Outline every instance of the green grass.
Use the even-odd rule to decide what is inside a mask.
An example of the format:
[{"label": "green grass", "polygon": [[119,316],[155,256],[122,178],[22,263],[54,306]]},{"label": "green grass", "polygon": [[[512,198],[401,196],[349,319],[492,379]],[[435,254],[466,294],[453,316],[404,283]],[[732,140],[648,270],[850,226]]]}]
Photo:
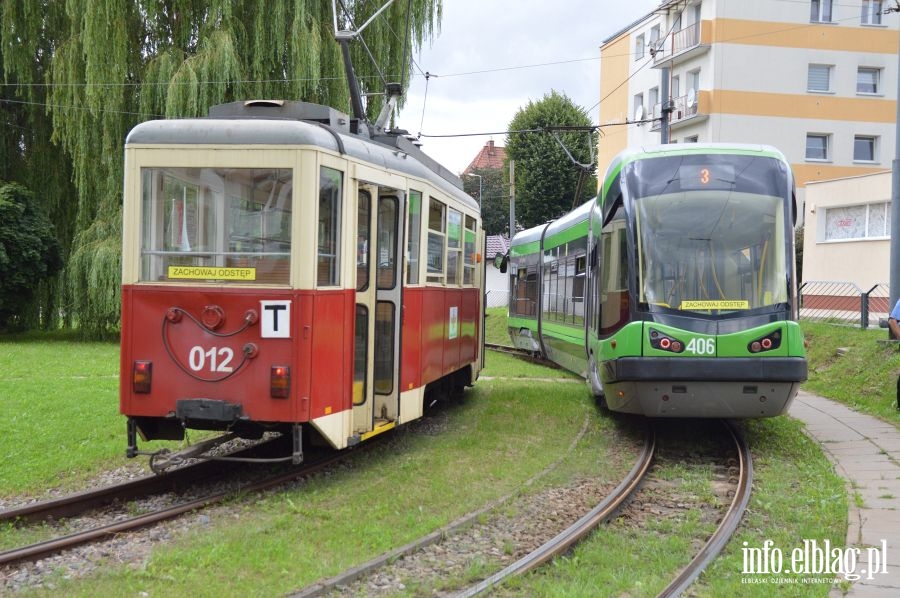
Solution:
[{"label": "green grass", "polygon": [[900,370],[900,352],[896,343],[887,344],[879,342],[887,339],[887,332],[882,329],[863,329],[819,323],[802,322],[802,327],[809,346],[808,352],[810,368],[809,379],[804,385],[804,389],[816,394],[839,401],[854,409],[883,419],[896,424],[900,423],[900,412],[897,408],[896,384]]},{"label": "green grass", "polygon": [[150,563],[140,571],[118,569],[78,582],[61,581],[54,595],[80,596],[136,594],[210,596],[233,595],[280,595],[309,584],[425,534],[522,486],[524,482],[564,455],[588,418],[592,422],[591,431],[564,462],[563,470],[524,490],[533,493],[550,483],[582,473],[586,468],[608,478],[620,477],[630,466],[633,455],[621,453],[612,421],[600,420],[579,385],[563,385],[548,393],[549,384],[530,382],[486,382],[467,392],[464,401],[449,408],[445,430],[436,436],[401,430],[390,443],[358,456],[329,475],[318,476],[296,488],[236,505],[231,514],[221,516],[156,550]]},{"label": "green grass", "polygon": [[[631,465],[632,451],[620,455],[616,446],[634,434],[626,418],[603,418],[583,384],[544,382],[549,378],[574,379],[569,374],[488,351],[484,379],[466,393],[466,400],[445,410],[446,428],[436,436],[400,429],[388,445],[357,456],[352,463],[288,491],[235,503],[233,511],[197,526],[185,519],[186,532],[155,550],[148,564],[140,569],[115,568],[79,581],[58,580],[57,589],[34,592],[39,595],[194,595],[198,596],[282,594],[337,572],[426,533],[521,486],[523,482],[564,454],[587,416],[591,430],[556,472],[527,492],[584,475],[620,476]],[[48,487],[74,488],[97,472],[136,462],[124,459],[125,424],[118,412],[118,346],[108,343],[76,343],[66,338],[0,338],[0,460],[0,491],[3,495],[38,494]],[[745,422],[745,430],[753,448],[756,479],[750,506],[737,537],[691,591],[700,596],[771,594],[773,587],[741,585],[742,542],[758,548],[767,538],[787,552],[804,539],[830,540],[834,546],[843,545],[848,499],[845,487],[815,443],[802,434],[802,425],[788,417]],[[599,587],[605,595],[652,596],[684,565],[697,548],[697,537],[707,533],[708,523],[690,516],[674,521],[649,521],[649,529],[635,530],[621,523],[608,525],[564,558],[516,582],[505,593],[545,596],[595,596]],[[900,367],[900,353],[877,343],[886,333],[820,325],[803,325],[810,345],[810,379],[805,388],[896,423],[895,384]],[[671,465],[660,475],[680,481],[704,501],[712,500],[710,472],[689,472]],[[485,335],[494,342],[505,342],[505,313],[490,309]],[[828,585],[779,587],[787,595],[826,596]],[[14,533],[0,529],[0,543],[11,544]],[[480,571],[484,563],[472,563],[472,571]],[[837,347],[849,349],[839,358]]]},{"label": "green grass", "polygon": [[496,307],[486,309],[485,328],[485,342],[511,346],[511,342],[507,330],[506,319],[507,311],[507,307]]},{"label": "green grass", "polygon": [[0,394],[3,413],[0,419],[0,487],[5,495],[38,491],[47,487],[75,488],[80,481],[102,470],[125,464],[124,420],[118,412],[118,345],[109,343],[80,343],[52,340],[31,341],[0,341]]}]

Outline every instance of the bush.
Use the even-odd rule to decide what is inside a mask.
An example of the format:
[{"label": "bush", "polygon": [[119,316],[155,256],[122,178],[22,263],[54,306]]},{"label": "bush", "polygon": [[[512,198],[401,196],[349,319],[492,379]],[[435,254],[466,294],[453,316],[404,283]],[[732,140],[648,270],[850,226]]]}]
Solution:
[{"label": "bush", "polygon": [[62,267],[60,246],[49,218],[38,209],[37,202],[32,192],[17,183],[0,183],[0,331],[24,328],[24,315],[31,305],[39,284],[56,274]]}]

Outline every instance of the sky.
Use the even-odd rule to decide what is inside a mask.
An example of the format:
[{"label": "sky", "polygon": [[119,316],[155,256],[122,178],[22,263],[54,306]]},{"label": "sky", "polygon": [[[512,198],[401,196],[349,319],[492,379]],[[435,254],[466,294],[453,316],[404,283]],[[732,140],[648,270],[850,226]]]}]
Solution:
[{"label": "sky", "polygon": [[[443,18],[432,42],[413,56],[415,73],[406,91],[406,103],[395,119],[395,125],[421,137],[423,151],[455,173],[461,173],[491,138],[499,147],[506,144],[504,132],[518,110],[540,100],[552,90],[562,93],[586,110],[593,123],[597,123],[599,99],[599,47],[604,40],[659,6],[659,0],[443,0]],[[492,135],[438,138],[427,136],[467,134],[471,133],[496,133]],[[431,74],[426,83],[425,72]]]}]

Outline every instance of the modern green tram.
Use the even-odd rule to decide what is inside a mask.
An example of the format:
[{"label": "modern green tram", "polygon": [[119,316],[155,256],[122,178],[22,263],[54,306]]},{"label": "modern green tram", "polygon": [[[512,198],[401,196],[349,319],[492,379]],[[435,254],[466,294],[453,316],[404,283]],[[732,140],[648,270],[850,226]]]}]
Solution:
[{"label": "modern green tram", "polygon": [[604,399],[610,410],[663,417],[769,417],[784,413],[807,375],[804,341],[799,327],[793,237],[796,208],[793,177],[783,154],[771,147],[728,144],[682,144],[626,151],[615,158],[606,173],[600,195],[559,220],[517,234],[509,251],[510,296],[509,333],[516,346],[537,352],[588,379],[594,394]]}]

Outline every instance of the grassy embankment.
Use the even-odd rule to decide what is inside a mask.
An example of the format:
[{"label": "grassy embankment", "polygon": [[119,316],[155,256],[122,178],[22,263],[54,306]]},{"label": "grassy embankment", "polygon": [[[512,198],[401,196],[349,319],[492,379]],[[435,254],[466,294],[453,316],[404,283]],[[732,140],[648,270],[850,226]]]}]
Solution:
[{"label": "grassy embankment", "polygon": [[[446,408],[439,434],[401,431],[393,441],[330,475],[316,478],[292,490],[259,499],[241,499],[227,520],[214,518],[201,527],[188,518],[185,531],[138,570],[110,568],[104,574],[70,582],[61,580],[53,595],[127,595],[145,591],[152,595],[277,595],[308,584],[429,531],[512,490],[562,456],[562,465],[543,482],[521,490],[528,493],[584,475],[620,476],[631,464],[636,423],[627,418],[606,418],[598,413],[583,384],[536,382],[534,379],[567,375],[490,352],[485,376],[503,376],[468,390],[464,401]],[[114,344],[5,339],[0,339],[0,493],[5,496],[40,493],[46,487],[77,488],[83,479],[129,462],[124,458],[124,423],[117,406],[118,349]],[[741,586],[742,543],[759,548],[767,538],[787,552],[805,538],[842,544],[847,506],[846,490],[818,449],[789,417],[749,422],[745,429],[755,453],[756,489],[740,534],[698,589],[701,595],[746,594],[751,589],[770,594],[773,586]],[[688,517],[679,522],[661,518],[640,529],[621,521],[605,527],[567,558],[518,583],[518,591],[546,595],[594,595],[598,587],[613,594],[652,595],[685,563],[708,524]],[[885,333],[809,325],[806,332],[812,344],[809,389],[897,422],[893,396],[900,355],[874,342]],[[685,482],[706,498],[712,476],[671,467],[660,475]],[[494,310],[488,318],[488,338],[502,342],[503,310]],[[790,586],[782,589],[789,595],[827,595],[827,586]],[[567,457],[567,449],[587,418],[590,431]],[[16,533],[0,529],[0,547],[14,544]],[[837,358],[837,347],[849,348]]]}]

